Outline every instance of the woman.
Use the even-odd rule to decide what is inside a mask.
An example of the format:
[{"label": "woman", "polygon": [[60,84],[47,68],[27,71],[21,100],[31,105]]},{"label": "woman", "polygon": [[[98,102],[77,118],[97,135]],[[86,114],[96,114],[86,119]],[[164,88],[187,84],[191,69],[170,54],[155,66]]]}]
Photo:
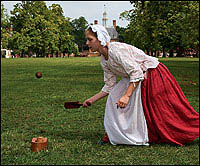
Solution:
[{"label": "woman", "polygon": [[[101,91],[83,102],[83,106],[86,107],[88,102],[92,104],[98,100],[108,95],[105,111],[104,124],[106,135],[103,142],[109,142],[114,145],[120,144],[135,145],[149,145],[149,143],[169,143],[176,144],[181,146],[199,137],[199,115],[192,107],[187,100],[175,79],[169,71],[163,64],[159,62],[157,58],[146,55],[143,51],[133,46],[124,43],[116,42],[110,42],[110,36],[104,27],[100,25],[91,25],[86,31],[87,46],[93,51],[98,51],[101,55],[101,65],[104,72],[104,78],[105,84]],[[116,75],[122,76],[122,80],[116,83]]]}]

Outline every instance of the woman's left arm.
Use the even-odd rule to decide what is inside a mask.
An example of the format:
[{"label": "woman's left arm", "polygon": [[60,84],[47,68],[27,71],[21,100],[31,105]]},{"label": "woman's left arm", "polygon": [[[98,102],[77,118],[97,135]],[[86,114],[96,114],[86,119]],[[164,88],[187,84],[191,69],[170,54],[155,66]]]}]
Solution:
[{"label": "woman's left arm", "polygon": [[[141,67],[141,63],[138,63],[143,59],[143,55],[144,56],[142,52],[138,53],[137,52],[138,50],[134,47],[129,46],[131,45],[121,44],[117,47],[117,45],[113,45],[116,46],[112,48],[113,52],[112,53],[114,54],[113,59],[120,67],[122,67],[129,77],[130,78],[130,82],[128,87],[126,91],[116,104],[117,104],[117,106],[121,108],[125,108],[126,107],[133,92],[135,90],[139,83],[141,81],[145,78],[144,77],[143,71]],[[141,59],[137,57],[140,55],[141,57]]]},{"label": "woman's left arm", "polygon": [[139,83],[139,81],[137,82],[132,83],[134,82],[130,82],[128,87],[125,93],[116,104],[117,104],[117,107],[124,108],[126,107],[132,94],[133,94],[134,89],[135,90]]}]

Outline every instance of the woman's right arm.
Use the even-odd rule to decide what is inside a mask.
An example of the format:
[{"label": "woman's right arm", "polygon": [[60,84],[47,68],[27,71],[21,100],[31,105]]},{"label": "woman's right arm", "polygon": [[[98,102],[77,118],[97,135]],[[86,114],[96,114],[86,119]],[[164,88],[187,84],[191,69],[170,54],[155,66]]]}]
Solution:
[{"label": "woman's right arm", "polygon": [[[104,80],[105,84],[104,86],[99,93],[95,94],[95,95],[88,99],[83,102],[83,107],[86,107],[93,104],[95,102],[107,96],[116,83],[116,75],[111,72],[107,65],[103,56],[101,56],[101,64],[102,68],[104,71]],[[90,103],[89,105],[86,103]]]},{"label": "woman's right arm", "polygon": [[108,94],[108,93],[101,91],[100,92],[96,94],[90,98],[84,101],[83,103],[83,107],[85,107],[90,106],[86,103],[90,103],[91,106],[94,102],[95,102],[107,96]]}]

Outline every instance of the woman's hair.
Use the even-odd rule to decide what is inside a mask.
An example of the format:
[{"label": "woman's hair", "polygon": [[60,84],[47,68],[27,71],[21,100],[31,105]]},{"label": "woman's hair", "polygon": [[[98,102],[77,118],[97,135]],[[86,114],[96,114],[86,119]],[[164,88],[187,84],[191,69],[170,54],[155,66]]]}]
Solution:
[{"label": "woman's hair", "polygon": [[97,32],[93,32],[91,27],[90,27],[85,31],[88,31],[94,36],[97,38]]}]

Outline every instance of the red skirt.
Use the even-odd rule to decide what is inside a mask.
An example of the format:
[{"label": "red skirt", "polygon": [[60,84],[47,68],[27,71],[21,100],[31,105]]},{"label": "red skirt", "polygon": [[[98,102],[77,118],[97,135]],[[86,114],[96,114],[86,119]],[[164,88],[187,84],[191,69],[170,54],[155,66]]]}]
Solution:
[{"label": "red skirt", "polygon": [[141,90],[143,107],[148,129],[149,143],[168,143],[177,144],[181,146],[186,143],[190,142],[199,137],[199,115],[193,108],[189,103],[177,82],[166,66],[161,63],[154,69],[148,69],[147,79],[142,82],[142,88]]}]

